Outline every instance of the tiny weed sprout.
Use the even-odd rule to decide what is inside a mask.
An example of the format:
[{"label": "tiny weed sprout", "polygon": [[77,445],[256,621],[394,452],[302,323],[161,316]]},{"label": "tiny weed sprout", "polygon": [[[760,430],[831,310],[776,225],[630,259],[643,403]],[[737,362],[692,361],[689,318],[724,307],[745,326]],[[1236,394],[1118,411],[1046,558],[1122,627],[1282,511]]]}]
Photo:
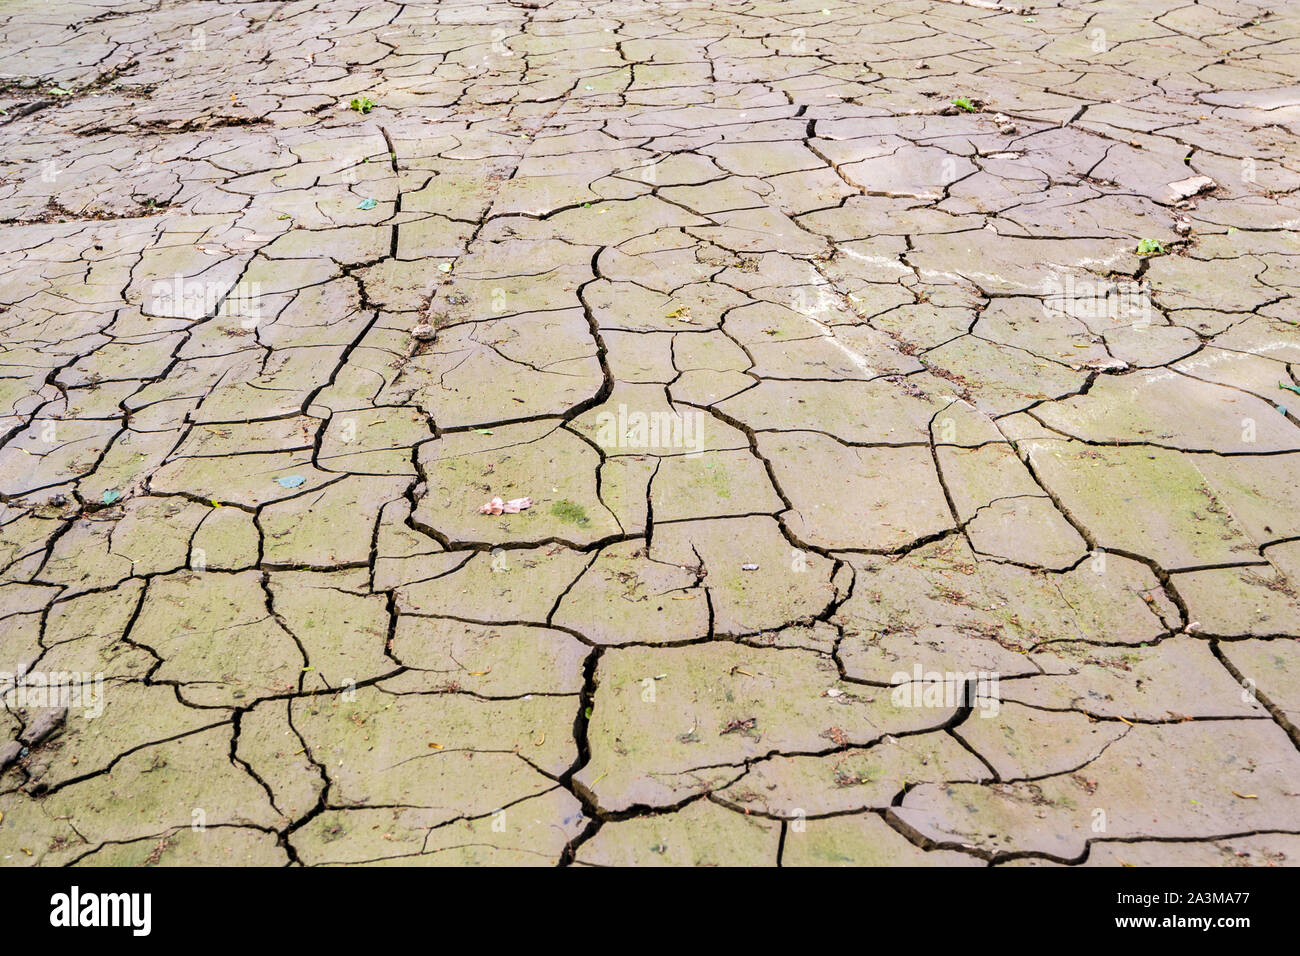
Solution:
[{"label": "tiny weed sprout", "polygon": [[973,101],[966,97],[959,97],[952,100],[952,105],[967,112],[976,112],[977,108]]},{"label": "tiny weed sprout", "polygon": [[367,97],[360,97],[358,98],[353,98],[350,103],[349,108],[361,114],[366,114],[378,104]]},{"label": "tiny weed sprout", "polygon": [[1154,239],[1146,238],[1140,241],[1136,250],[1139,255],[1161,255],[1165,253],[1165,246],[1159,241]]}]

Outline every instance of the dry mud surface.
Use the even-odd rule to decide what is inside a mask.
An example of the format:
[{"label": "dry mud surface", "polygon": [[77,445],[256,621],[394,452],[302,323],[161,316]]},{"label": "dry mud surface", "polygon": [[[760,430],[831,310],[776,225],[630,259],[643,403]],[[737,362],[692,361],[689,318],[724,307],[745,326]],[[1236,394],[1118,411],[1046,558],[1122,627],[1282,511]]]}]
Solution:
[{"label": "dry mud surface", "polygon": [[[11,679],[0,715],[0,860],[4,865],[247,863],[1278,865],[1300,861],[1300,397],[1298,386],[1300,19],[1290,3],[1045,2],[1031,11],[981,0],[754,2],[8,2],[0,9],[0,673]],[[516,513],[479,513],[491,498],[533,500]]]}]

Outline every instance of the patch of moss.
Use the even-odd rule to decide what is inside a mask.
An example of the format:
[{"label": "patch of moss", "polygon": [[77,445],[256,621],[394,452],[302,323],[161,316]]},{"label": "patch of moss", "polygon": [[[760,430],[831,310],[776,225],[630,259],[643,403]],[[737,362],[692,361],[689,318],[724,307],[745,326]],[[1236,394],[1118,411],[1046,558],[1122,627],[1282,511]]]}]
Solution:
[{"label": "patch of moss", "polygon": [[567,499],[564,499],[553,504],[549,512],[553,515],[566,522],[585,527],[590,521],[584,508],[580,505]]},{"label": "patch of moss", "polygon": [[701,471],[702,483],[712,491],[718,498],[730,498],[729,478],[722,468],[709,464]]}]

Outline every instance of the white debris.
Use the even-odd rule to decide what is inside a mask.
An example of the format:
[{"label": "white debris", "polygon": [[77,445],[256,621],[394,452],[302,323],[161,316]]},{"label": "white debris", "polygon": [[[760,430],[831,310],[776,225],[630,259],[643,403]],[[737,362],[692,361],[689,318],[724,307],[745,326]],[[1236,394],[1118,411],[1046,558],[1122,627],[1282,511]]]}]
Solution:
[{"label": "white debris", "polygon": [[521,498],[504,501],[499,497],[495,497],[479,508],[479,513],[492,515],[515,514],[532,507],[533,502],[530,497]]},{"label": "white debris", "polygon": [[1217,185],[1214,180],[1207,176],[1197,176],[1167,184],[1171,194],[1171,200],[1176,201],[1186,199],[1204,192],[1214,189]]},{"label": "white debris", "polygon": [[1101,371],[1122,371],[1126,370],[1130,367],[1128,363],[1122,360],[1111,358],[1102,358],[1089,361],[1084,363],[1085,368]]}]

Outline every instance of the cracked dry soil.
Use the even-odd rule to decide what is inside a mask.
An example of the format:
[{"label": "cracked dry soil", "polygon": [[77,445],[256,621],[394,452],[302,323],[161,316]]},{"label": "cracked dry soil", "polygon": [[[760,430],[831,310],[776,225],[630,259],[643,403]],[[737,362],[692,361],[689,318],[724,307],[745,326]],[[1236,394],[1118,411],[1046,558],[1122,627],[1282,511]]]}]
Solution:
[{"label": "cracked dry soil", "polygon": [[[78,2],[15,0],[0,10],[0,677],[0,860],[5,864],[1136,864],[1275,865],[1300,861],[1300,397],[1300,244],[1300,18],[1289,3],[1048,0],[1031,11],[981,0],[589,2]],[[495,497],[534,499],[513,515],[478,512]]]}]

